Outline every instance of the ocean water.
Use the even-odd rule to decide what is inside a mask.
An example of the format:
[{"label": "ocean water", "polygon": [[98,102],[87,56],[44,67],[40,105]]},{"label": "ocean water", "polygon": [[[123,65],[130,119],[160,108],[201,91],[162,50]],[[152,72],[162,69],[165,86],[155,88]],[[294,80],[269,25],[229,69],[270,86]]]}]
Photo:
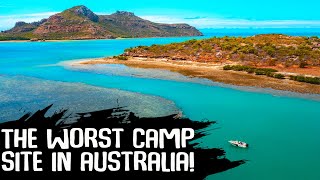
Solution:
[{"label": "ocean water", "polygon": [[271,34],[269,33],[284,34],[294,36],[320,36],[320,28],[220,28],[218,29],[202,29],[203,34],[208,37],[213,36],[219,37],[224,36],[243,36],[241,37],[251,36],[259,34]]},{"label": "ocean water", "polygon": [[173,102],[156,96],[147,96],[142,94],[124,91],[116,89],[109,89],[77,83],[70,83],[53,81],[23,76],[0,76],[0,80],[1,84],[0,89],[0,122],[8,120],[18,119],[27,112],[35,112],[51,104],[55,105],[48,111],[48,115],[53,113],[54,111],[67,108],[70,113],[90,112],[98,110],[118,107],[122,107],[129,109],[140,117],[163,116],[174,113],[179,111]]},{"label": "ocean water", "polygon": [[[320,143],[319,139],[320,135],[320,103],[318,95],[302,95],[293,93],[260,89],[240,88],[214,83],[206,79],[190,78],[168,71],[136,69],[120,65],[99,65],[78,67],[69,65],[70,60],[82,59],[116,55],[122,53],[125,48],[140,45],[162,44],[183,41],[194,37],[187,38],[156,38],[82,41],[50,42],[20,42],[0,43],[0,111],[8,113],[0,119],[14,118],[15,114],[9,113],[18,107],[31,107],[23,110],[28,111],[38,108],[46,103],[55,103],[54,99],[65,100],[59,107],[68,106],[79,96],[83,99],[91,99],[91,103],[97,106],[83,107],[82,111],[102,108],[110,102],[115,103],[115,99],[122,98],[120,102],[140,113],[147,116],[160,108],[166,113],[173,111],[181,110],[185,116],[195,120],[214,120],[219,123],[210,129],[211,134],[203,139],[200,146],[220,147],[226,150],[227,157],[233,160],[246,159],[247,163],[237,168],[208,177],[208,179],[248,179],[252,180],[261,179],[320,179]],[[249,149],[240,149],[229,145],[227,141],[233,139],[244,140],[250,144]],[[77,100],[74,107],[80,107],[82,102]],[[207,37],[217,33],[207,33]],[[225,33],[220,35],[234,35]]]}]

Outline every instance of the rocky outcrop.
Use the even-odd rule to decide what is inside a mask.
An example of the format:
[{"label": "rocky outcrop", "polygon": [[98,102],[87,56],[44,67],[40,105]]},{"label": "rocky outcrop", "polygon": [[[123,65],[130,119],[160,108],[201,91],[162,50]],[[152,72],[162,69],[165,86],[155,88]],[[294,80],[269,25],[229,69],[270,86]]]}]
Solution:
[{"label": "rocky outcrop", "polygon": [[131,12],[119,11],[110,15],[97,15],[85,6],[81,5],[66,10],[41,21],[32,23],[17,22],[14,28],[5,32],[0,34],[0,36],[21,37],[27,38],[52,39],[100,39],[105,38],[128,37],[160,37],[183,36],[200,36],[203,34],[195,28],[187,24],[166,24],[156,23],[140,18]]},{"label": "rocky outcrop", "polygon": [[47,19],[43,19],[37,22],[27,23],[22,21],[16,22],[15,26],[11,29],[7,31],[3,31],[6,33],[23,33],[32,31],[39,27],[40,25],[47,21]]},{"label": "rocky outcrop", "polygon": [[99,16],[94,13],[89,9],[86,7],[82,5],[81,6],[77,6],[73,8],[70,9],[70,11],[72,11],[77,15],[86,17],[90,20],[94,22],[98,22],[99,20]]},{"label": "rocky outcrop", "polygon": [[47,22],[48,19],[42,19],[42,20],[35,22],[29,23],[36,26],[37,26],[37,27],[46,22]]},{"label": "rocky outcrop", "polygon": [[42,24],[36,29],[35,29],[33,33],[38,36],[50,39],[83,39],[106,38],[113,38],[112,34],[108,30],[97,23],[99,20],[99,16],[95,14],[85,6],[77,6],[70,9],[66,10],[61,13],[51,16],[46,22]]},{"label": "rocky outcrop", "polygon": [[100,21],[110,27],[113,27],[113,30],[119,33],[125,37],[162,37],[183,36],[202,36],[202,33],[195,28],[187,24],[169,24],[155,23],[141,18],[130,12],[121,11],[117,11],[116,13],[109,15],[101,16]]}]

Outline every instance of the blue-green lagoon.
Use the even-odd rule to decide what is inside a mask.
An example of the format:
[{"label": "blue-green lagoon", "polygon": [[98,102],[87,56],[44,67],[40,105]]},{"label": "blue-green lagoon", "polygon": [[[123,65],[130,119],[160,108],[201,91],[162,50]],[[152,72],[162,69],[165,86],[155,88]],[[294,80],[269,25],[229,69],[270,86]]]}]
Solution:
[{"label": "blue-green lagoon", "polygon": [[[53,103],[55,108],[74,107],[71,111],[92,111],[110,107],[116,104],[118,98],[120,105],[126,106],[142,116],[159,115],[165,115],[173,112],[182,111],[185,116],[195,120],[213,119],[218,122],[210,131],[211,135],[204,138],[201,145],[211,147],[220,147],[226,150],[227,157],[233,160],[245,159],[249,161],[237,168],[208,177],[208,179],[248,179],[252,180],[261,179],[320,179],[320,130],[320,95],[303,95],[289,92],[250,88],[240,88],[213,82],[203,79],[186,77],[176,73],[160,70],[131,68],[121,65],[99,65],[76,67],[68,65],[68,61],[116,55],[122,53],[125,48],[141,45],[161,44],[184,41],[191,38],[147,38],[139,39],[97,40],[53,42],[0,42],[0,110],[4,115],[0,117],[0,121],[17,118],[27,111],[32,111]],[[251,146],[247,149],[241,149],[231,146],[227,141],[231,139],[238,139],[248,142]],[[87,107],[80,107],[84,101],[89,102]],[[23,107],[20,114],[14,111]]]}]

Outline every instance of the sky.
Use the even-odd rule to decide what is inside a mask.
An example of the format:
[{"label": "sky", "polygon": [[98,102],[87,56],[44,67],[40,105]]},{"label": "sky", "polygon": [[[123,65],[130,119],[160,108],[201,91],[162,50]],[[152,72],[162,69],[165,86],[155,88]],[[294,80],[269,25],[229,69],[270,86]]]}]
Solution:
[{"label": "sky", "polygon": [[118,10],[134,12],[138,16],[155,22],[166,23],[187,23],[200,29],[207,28],[320,28],[320,15],[319,10],[320,4],[320,0],[268,0],[264,1],[250,0],[198,0],[194,1],[186,0],[120,0],[41,0],[0,0],[0,30],[5,30],[14,26],[15,22],[20,21],[30,22],[37,21],[64,10],[77,5],[84,5],[97,14],[110,14]]}]

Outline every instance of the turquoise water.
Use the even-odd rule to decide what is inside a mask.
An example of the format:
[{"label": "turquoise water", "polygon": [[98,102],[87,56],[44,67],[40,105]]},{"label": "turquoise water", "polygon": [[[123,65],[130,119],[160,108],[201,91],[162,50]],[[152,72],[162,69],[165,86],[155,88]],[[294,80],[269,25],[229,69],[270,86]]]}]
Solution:
[{"label": "turquoise water", "polygon": [[[35,82],[34,87],[41,84],[49,89],[41,89],[42,93],[49,95],[57,91],[49,92],[50,87],[60,87],[68,86],[68,93],[63,96],[63,90],[53,95],[68,98],[79,90],[71,91],[74,87],[90,86],[80,89],[86,92],[98,91],[94,87],[110,90],[119,89],[120,91],[105,92],[117,96],[121,96],[131,92],[138,93],[142,96],[155,96],[160,97],[159,103],[172,109],[172,102],[189,118],[197,120],[209,119],[218,121],[217,129],[212,130],[212,135],[203,139],[202,146],[225,148],[228,157],[233,160],[244,159],[250,160],[241,167],[208,177],[208,179],[252,179],[320,179],[320,142],[318,138],[320,134],[320,121],[319,117],[320,109],[320,102],[317,98],[311,99],[292,94],[297,97],[287,96],[285,92],[255,92],[217,85],[206,80],[188,78],[175,73],[165,71],[136,69],[115,65],[101,65],[86,67],[71,67],[64,61],[114,55],[121,53],[124,48],[141,45],[159,44],[182,41],[191,38],[147,38],[144,39],[106,40],[84,41],[16,43],[17,42],[0,43],[0,79],[2,91],[2,98],[13,99],[18,96],[20,105],[25,101],[31,105],[32,99],[44,94],[37,94],[38,90],[33,90],[32,95],[26,100],[22,97],[20,92],[33,87],[23,88],[25,84],[20,80],[26,78],[28,82]],[[247,141],[251,145],[249,149],[241,149],[230,146],[227,141],[231,139],[237,139]],[[15,105],[8,100],[6,105],[0,105],[1,111],[7,111],[6,107],[10,106],[14,109]],[[141,105],[147,108],[154,99],[150,99],[147,103]],[[103,90],[99,89],[99,94],[93,94],[98,97],[103,94]],[[81,93],[85,96],[94,96],[89,93]],[[29,91],[25,92],[23,96],[29,96]],[[131,102],[134,96],[130,95]]]},{"label": "turquoise water", "polygon": [[228,35],[229,36],[252,36],[258,34],[267,34],[274,33],[281,34],[285,34],[293,36],[320,36],[320,28],[222,28],[220,29],[202,29],[201,31],[207,36],[218,36],[216,37]]}]

